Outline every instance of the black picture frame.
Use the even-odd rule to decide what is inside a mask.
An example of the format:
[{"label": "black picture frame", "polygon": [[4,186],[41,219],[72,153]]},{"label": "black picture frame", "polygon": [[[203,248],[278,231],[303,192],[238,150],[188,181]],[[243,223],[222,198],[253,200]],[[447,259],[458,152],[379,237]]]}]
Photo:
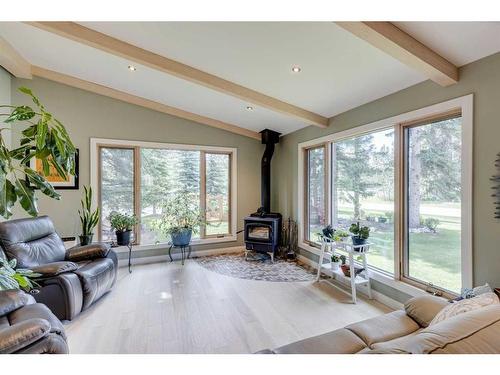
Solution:
[{"label": "black picture frame", "polygon": [[[66,183],[62,183],[63,185],[59,185],[61,183],[55,182],[48,182],[57,190],[79,190],[79,149],[76,149],[75,162],[75,175],[71,184],[66,185]],[[33,163],[36,161],[34,157],[25,164],[34,170],[36,170]],[[34,187],[30,182],[26,175],[26,182],[30,187]]]}]

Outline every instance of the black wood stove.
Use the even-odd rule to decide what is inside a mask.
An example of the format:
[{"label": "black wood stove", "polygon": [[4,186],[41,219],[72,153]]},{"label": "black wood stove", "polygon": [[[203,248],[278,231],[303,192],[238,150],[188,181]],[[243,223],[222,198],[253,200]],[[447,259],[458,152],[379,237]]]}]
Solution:
[{"label": "black wood stove", "polygon": [[244,219],[244,238],[246,246],[245,258],[249,251],[254,251],[269,254],[273,262],[280,243],[282,220],[281,214],[270,212],[271,178],[271,160],[274,152],[275,144],[279,142],[280,133],[267,129],[261,131],[262,141],[266,146],[261,163],[261,207],[254,213]]}]

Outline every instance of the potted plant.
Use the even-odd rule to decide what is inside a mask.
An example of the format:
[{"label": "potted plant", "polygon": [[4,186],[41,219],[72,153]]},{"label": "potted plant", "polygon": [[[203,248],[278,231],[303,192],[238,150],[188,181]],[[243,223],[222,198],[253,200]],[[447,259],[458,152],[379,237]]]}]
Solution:
[{"label": "potted plant", "polygon": [[82,227],[82,233],[79,237],[81,246],[87,245],[91,243],[93,238],[93,229],[98,225],[100,214],[100,210],[98,206],[95,211],[92,211],[92,188],[90,187],[84,186],[84,199],[81,200],[82,209],[78,211]]},{"label": "potted plant", "polygon": [[156,230],[170,237],[171,241],[174,246],[185,246],[189,245],[193,233],[197,232],[200,226],[205,224],[204,216],[200,210],[198,203],[200,199],[193,194],[186,193],[182,193],[173,197],[167,199],[162,208],[162,213],[161,217],[152,223],[152,227]]},{"label": "potted plant", "polygon": [[339,270],[341,263],[341,256],[340,256],[336,254],[332,254],[331,257],[331,269],[332,271],[336,271]]},{"label": "potted plant", "polygon": [[35,288],[39,286],[33,279],[41,276],[41,274],[33,272],[32,270],[19,268],[15,269],[17,263],[16,259],[12,259],[9,261],[0,257],[0,290],[21,289],[27,292],[36,293],[39,291]]},{"label": "potted plant", "polygon": [[321,237],[329,242],[332,240],[334,235],[335,231],[331,225],[327,225],[327,226],[323,228],[321,234],[320,232],[320,237]]},{"label": "potted plant", "polygon": [[132,230],[132,228],[139,222],[135,215],[128,215],[113,211],[109,216],[110,225],[115,231],[118,246],[128,246],[130,242],[130,238]]},{"label": "potted plant", "polygon": [[[0,215],[7,220],[12,216],[14,205],[19,202],[23,210],[32,216],[37,216],[38,212],[37,197],[37,191],[53,199],[60,199],[60,194],[56,192],[51,184],[44,178],[52,173],[51,168],[65,181],[69,175],[75,175],[76,155],[76,149],[62,123],[49,113],[30,89],[22,87],[18,90],[29,97],[34,104],[34,108],[27,105],[16,106],[6,105],[0,105],[0,108],[11,108],[11,114],[0,114],[0,116],[6,116],[3,122],[13,127],[16,122],[28,125],[21,133],[20,146],[16,148],[8,147],[5,141],[5,128],[0,130]],[[29,166],[29,161],[35,157],[42,167],[39,172]]]},{"label": "potted plant", "polygon": [[352,233],[351,239],[352,238],[353,245],[361,245],[365,244],[367,239],[369,238],[370,232],[370,228],[366,226],[360,226],[359,222],[351,224],[351,225],[348,231]]},{"label": "potted plant", "polygon": [[346,231],[342,229],[336,229],[333,237],[335,242],[343,242],[349,237],[349,233]]}]

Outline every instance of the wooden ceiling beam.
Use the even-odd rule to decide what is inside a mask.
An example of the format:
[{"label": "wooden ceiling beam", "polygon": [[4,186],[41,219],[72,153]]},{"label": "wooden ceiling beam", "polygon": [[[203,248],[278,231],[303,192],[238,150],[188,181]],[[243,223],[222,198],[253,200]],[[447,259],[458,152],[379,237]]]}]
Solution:
[{"label": "wooden ceiling beam", "polygon": [[0,65],[6,70],[14,76],[19,78],[30,79],[32,78],[31,69],[31,64],[22,57],[6,40],[0,37]]},{"label": "wooden ceiling beam", "polygon": [[447,60],[390,22],[336,22],[336,24],[377,48],[423,74],[430,79],[442,86],[448,86],[457,83],[459,79],[458,68]]},{"label": "wooden ceiling beam", "polygon": [[209,88],[245,101],[291,117],[297,118],[309,124],[324,128],[328,126],[328,118],[237,84],[214,75],[154,53],[73,22],[28,22],[28,24],[78,42],[101,50],[140,64]]},{"label": "wooden ceiling beam", "polygon": [[31,71],[33,75],[70,86],[101,95],[146,108],[163,113],[171,115],[205,125],[220,129],[251,138],[261,140],[260,134],[254,131],[240,127],[236,125],[203,116],[147,99],[130,94],[88,81],[46,69],[36,66],[32,66]]}]

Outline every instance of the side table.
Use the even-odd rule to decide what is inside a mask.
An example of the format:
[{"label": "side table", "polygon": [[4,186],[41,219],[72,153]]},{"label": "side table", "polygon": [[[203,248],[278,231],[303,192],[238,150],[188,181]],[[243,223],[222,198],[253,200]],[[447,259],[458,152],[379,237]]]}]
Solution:
[{"label": "side table", "polygon": [[[173,262],[173,259],[171,253],[172,248],[179,248],[181,251],[181,257],[182,265],[184,265],[184,263],[185,259],[189,259],[189,258],[191,254],[191,245],[182,245],[180,246],[171,244],[168,251],[168,254],[170,258],[170,261]],[[187,258],[186,255],[186,251],[188,251],[187,254]]]}]

